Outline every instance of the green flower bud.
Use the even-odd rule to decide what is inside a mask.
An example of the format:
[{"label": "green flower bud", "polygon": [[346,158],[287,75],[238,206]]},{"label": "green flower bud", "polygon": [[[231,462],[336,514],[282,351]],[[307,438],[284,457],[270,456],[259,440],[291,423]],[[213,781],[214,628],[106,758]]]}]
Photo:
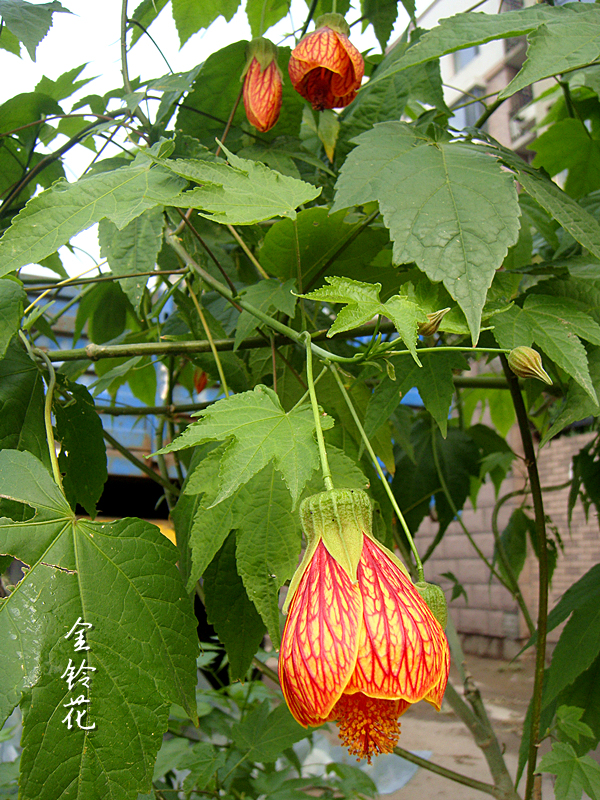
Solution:
[{"label": "green flower bud", "polygon": [[447,602],[443,591],[439,585],[423,581],[415,584],[415,586],[425,601],[427,605],[444,630],[447,622]]},{"label": "green flower bud", "polygon": [[507,358],[510,369],[519,377],[524,378],[536,378],[544,382],[549,385],[552,385],[552,380],[543,368],[540,354],[532,348],[525,346],[520,346],[512,349]]},{"label": "green flower bud", "polygon": [[430,336],[436,333],[444,317],[451,309],[449,308],[445,308],[434,313],[428,313],[427,315],[428,323],[419,323],[418,328],[418,334],[424,336]]}]

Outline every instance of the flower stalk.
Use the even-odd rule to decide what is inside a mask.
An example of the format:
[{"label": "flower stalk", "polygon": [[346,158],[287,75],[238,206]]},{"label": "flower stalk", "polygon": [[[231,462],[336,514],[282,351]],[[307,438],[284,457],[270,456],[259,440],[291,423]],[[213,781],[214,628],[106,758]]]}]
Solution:
[{"label": "flower stalk", "polygon": [[331,490],[334,488],[321,423],[321,419],[315,389],[315,384],[313,374],[312,354],[310,333],[305,332],[306,359],[307,369],[307,384],[314,420],[323,480],[326,489]]},{"label": "flower stalk", "polygon": [[424,572],[422,563],[411,533],[381,467],[352,402],[344,386],[337,369],[334,365],[330,365],[331,370],[363,440],[365,447],[371,458],[378,474],[382,481],[383,487],[389,499],[406,536],[415,561],[418,582],[424,582]]},{"label": "flower stalk", "polygon": [[45,364],[48,371],[48,375],[46,379],[47,384],[44,407],[44,419],[45,431],[52,471],[54,480],[64,495],[64,490],[56,452],[54,433],[52,423],[52,406],[54,391],[56,384],[56,376],[54,368],[50,360],[45,352],[38,348],[33,348],[22,331],[19,331],[19,335],[29,355],[36,364],[38,360],[42,360]]},{"label": "flower stalk", "polygon": [[529,749],[525,795],[525,800],[531,800],[534,789],[534,781],[538,750],[538,740],[539,736],[546,649],[548,606],[548,591],[549,577],[544,505],[534,446],[526,410],[517,377],[509,367],[507,359],[503,356],[501,360],[508,381],[515,410],[524,452],[525,462],[528,473],[534,509],[535,528],[538,545],[539,579],[538,592],[538,609],[536,659],[532,705]]}]

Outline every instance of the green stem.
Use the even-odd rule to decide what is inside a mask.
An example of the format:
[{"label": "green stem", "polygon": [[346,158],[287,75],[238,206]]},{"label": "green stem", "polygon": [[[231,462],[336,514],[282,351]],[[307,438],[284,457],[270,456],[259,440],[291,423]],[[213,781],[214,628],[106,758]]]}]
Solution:
[{"label": "green stem", "polygon": [[[577,118],[576,115],[573,104],[569,84],[565,81],[558,81],[564,96],[565,103],[568,115],[572,118]],[[586,131],[590,137],[590,135],[586,127]]]},{"label": "green stem", "polygon": [[318,2],[318,0],[312,0],[311,3],[306,20],[305,21],[300,34],[300,39],[302,39],[306,34],[309,25],[314,15]]},{"label": "green stem", "polygon": [[495,568],[476,543],[472,535],[466,526],[456,506],[448,488],[445,478],[441,469],[434,426],[436,425],[432,418],[432,447],[434,462],[442,490],[447,501],[457,521],[474,549],[479,557],[484,563],[492,576],[496,578],[511,594],[519,606],[526,620],[532,621],[528,610],[517,583],[513,584],[505,579]]},{"label": "green stem", "polygon": [[[156,458],[162,480],[162,484],[165,488],[169,487],[165,494],[165,498],[169,513],[171,513],[176,501],[176,495],[172,490],[173,487],[169,479],[168,470],[164,454],[157,452]],[[164,435],[165,421],[164,419],[156,426],[155,437],[155,451],[161,450],[164,443]]]},{"label": "green stem", "polygon": [[96,405],[95,409],[97,413],[113,416],[133,416],[142,415],[165,416],[175,416],[205,409],[210,405],[212,405],[212,401],[208,402],[185,404],[176,405],[178,404],[155,406],[124,406],[120,407]]},{"label": "green stem", "polygon": [[[309,396],[308,387],[305,392],[295,404],[293,408],[295,409],[302,405],[306,400]],[[328,366],[324,366],[320,373],[314,380],[313,384],[316,388],[316,386],[323,376],[328,370]]]},{"label": "green stem", "polygon": [[475,127],[480,128],[486,123],[489,118],[497,109],[503,103],[506,98],[502,98],[495,101],[489,106],[486,109],[475,123]]},{"label": "green stem", "polygon": [[[323,266],[311,279],[305,288],[305,291],[309,291],[312,286],[326,273],[329,268],[339,257],[355,240],[362,232],[368,226],[379,216],[379,210],[373,212],[362,221],[356,224],[351,230],[343,242],[326,262]],[[299,292],[304,291],[300,287]]]},{"label": "green stem", "polygon": [[24,281],[27,292],[50,290],[60,288],[64,286],[73,286],[125,280],[125,279],[148,276],[156,276],[180,274],[184,274],[188,271],[187,268],[173,270],[157,270],[119,275],[110,274],[86,279],[68,279],[47,284],[43,284],[30,286]]},{"label": "green stem", "polygon": [[442,776],[457,783],[470,787],[474,789],[493,796],[497,796],[496,788],[491,784],[485,783],[448,769],[418,756],[400,747],[394,747],[394,753],[402,758],[423,768],[429,771]]},{"label": "green stem", "polygon": [[[489,353],[501,355],[511,353],[510,349],[477,347],[459,346],[435,346],[431,347],[417,348],[417,354],[436,352],[448,352]],[[390,351],[387,355],[404,356],[412,356],[409,350],[402,350],[398,351]],[[393,344],[398,343],[394,340]]]},{"label": "green stem", "polygon": [[53,395],[56,383],[56,375],[52,364],[45,353],[41,350],[34,348],[33,353],[44,361],[48,370],[49,377],[47,387],[44,409],[44,420],[47,440],[54,479],[64,494],[61,474],[59,469],[54,440],[54,435],[52,423],[52,407]]},{"label": "green stem", "polygon": [[502,505],[512,497],[524,494],[523,490],[517,490],[506,495],[497,502],[494,507],[491,519],[491,525],[498,556],[513,588],[512,593],[515,598],[519,597],[519,605],[525,619],[530,635],[534,634],[536,629],[524,599],[519,588],[518,581],[505,549],[498,527],[498,516]]},{"label": "green stem", "polygon": [[[169,360],[167,390],[166,401],[169,407],[173,405],[173,395],[174,387],[180,374],[180,369],[176,370],[173,356]],[[168,435],[171,441],[175,439],[177,434],[173,420],[173,414],[164,416],[164,421],[166,422]],[[180,486],[183,486],[185,478],[182,468],[179,451],[173,453],[178,478]]]},{"label": "green stem", "polygon": [[215,155],[218,157],[229,132],[238,106],[243,94],[243,84],[242,84],[225,126],[223,134],[218,144],[217,150]]},{"label": "green stem", "polygon": [[307,378],[307,383],[315,425],[316,434],[323,478],[326,490],[330,491],[334,488],[324,440],[313,375],[311,340],[309,332],[303,332],[306,350]]},{"label": "green stem", "polygon": [[501,800],[520,800],[516,791],[504,760],[503,753],[490,721],[479,690],[466,666],[464,654],[451,617],[449,617],[446,631],[453,661],[459,673],[463,686],[465,701],[449,682],[447,686],[444,698],[469,730],[485,758],[494,781],[494,796]]},{"label": "green stem", "polygon": [[[132,94],[132,87],[130,81],[128,69],[127,56],[127,4],[128,0],[122,0],[121,13],[121,34],[120,38],[121,62],[123,81],[124,88],[127,94]],[[150,128],[150,122],[138,106],[133,113],[146,128]]]},{"label": "green stem", "polygon": [[229,391],[221,362],[210,330],[198,299],[193,291],[189,282],[187,282],[189,291],[193,302],[195,306],[205,333],[209,343],[221,382],[221,386],[226,397],[229,397]]},{"label": "green stem", "polygon": [[[246,310],[273,330],[286,336],[300,346],[305,347],[304,335],[264,313],[248,302],[242,297],[236,297],[230,290],[202,268],[188,253],[171,231],[167,231],[166,240],[187,266],[192,267],[207,285],[229,301]],[[328,352],[313,343],[311,346],[314,353],[320,357],[332,361],[337,361],[345,363],[354,363],[361,358],[360,354],[350,358],[340,356]]]},{"label": "green stem", "polygon": [[41,359],[45,364],[48,370],[47,385],[44,407],[44,420],[45,430],[53,476],[55,481],[64,495],[64,492],[61,475],[56,454],[54,434],[52,423],[52,404],[54,391],[56,383],[56,375],[52,363],[45,352],[37,348],[32,347],[23,332],[19,330],[19,336],[29,355],[32,360],[37,364],[37,359]]},{"label": "green stem", "polygon": [[549,578],[545,518],[542,494],[534,446],[526,410],[516,376],[512,373],[504,356],[502,363],[510,388],[522,442],[534,509],[535,527],[538,544],[539,575],[537,641],[536,660],[532,703],[529,751],[525,795],[525,800],[531,800],[533,794],[535,769],[537,758],[546,649],[548,605],[548,588]]},{"label": "green stem", "polygon": [[128,449],[112,436],[108,431],[104,429],[103,436],[110,445],[119,452],[131,463],[139,469],[145,474],[159,484],[170,493],[175,495],[179,495],[179,489],[168,480],[164,479],[162,475],[158,474],[130,452]]},{"label": "green stem", "polygon": [[255,667],[267,677],[278,684],[279,684],[279,680],[278,676],[276,672],[270,668],[256,657],[253,657],[252,662],[253,666]]},{"label": "green stem", "polygon": [[264,279],[268,279],[269,275],[260,264],[254,255],[235,228],[231,224],[226,224],[227,228],[238,243],[259,274]]},{"label": "green stem", "polygon": [[418,582],[424,581],[424,573],[422,563],[411,533],[380,465],[378,460],[355,409],[351,399],[339,376],[337,368],[331,363],[330,368],[363,440],[365,447],[371,458],[377,472],[382,481],[383,487],[388,496],[393,508],[406,536],[415,560],[417,572],[417,578]]}]

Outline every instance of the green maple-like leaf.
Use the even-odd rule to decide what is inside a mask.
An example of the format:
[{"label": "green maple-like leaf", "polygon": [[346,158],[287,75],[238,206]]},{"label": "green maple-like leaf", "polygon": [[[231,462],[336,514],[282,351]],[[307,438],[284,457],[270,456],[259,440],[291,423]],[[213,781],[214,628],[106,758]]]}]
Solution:
[{"label": "green maple-like leaf", "polygon": [[221,446],[209,454],[191,474],[186,487],[186,495],[204,494],[195,512],[189,539],[193,562],[189,583],[190,588],[200,578],[227,538],[231,530],[236,530],[236,549],[237,569],[246,590],[265,623],[276,647],[279,641],[279,623],[278,592],[283,583],[291,578],[296,566],[301,544],[297,515],[293,514],[291,495],[271,462],[220,503],[211,506],[211,501],[218,490],[219,465],[225,447]]},{"label": "green maple-like leaf", "polygon": [[[0,496],[33,508],[35,515],[27,522],[0,518],[0,550],[22,560],[28,567],[24,578],[0,604],[0,671],[4,688],[0,696],[0,721],[4,721],[22,695],[24,724],[20,787],[23,800],[53,800],[64,798],[127,800],[150,788],[153,763],[167,725],[170,703],[180,703],[194,718],[197,638],[192,607],[176,565],[177,551],[155,526],[133,518],[107,524],[78,520],[44,466],[31,453],[8,450],[0,452]],[[80,730],[74,719],[71,731],[65,722],[67,703],[81,695],[90,700],[82,725],[96,725],[92,730]],[[90,687],[76,683],[70,691],[64,675],[70,659],[78,669],[85,658]],[[85,641],[90,650],[74,651],[73,638],[64,639],[78,619],[87,624]]]},{"label": "green maple-like leaf", "polygon": [[206,610],[209,623],[213,625],[219,639],[225,647],[229,660],[229,671],[232,680],[244,680],[246,674],[265,634],[265,626],[255,606],[249,598],[239,574],[236,564],[236,534],[231,532],[205,571],[203,583]]},{"label": "green maple-like leaf", "polygon": [[22,286],[21,282],[16,280],[7,279],[5,280],[0,280],[0,358],[4,357],[10,342],[13,337],[18,330],[23,311],[24,302],[27,298]]},{"label": "green maple-like leaf", "polygon": [[494,335],[501,347],[509,349],[522,345],[529,346],[535,343],[551,358],[580,384],[596,404],[598,400],[590,374],[587,353],[579,337],[600,346],[600,327],[589,315],[582,311],[580,305],[569,298],[535,294],[528,296],[522,308],[514,307],[494,318]]},{"label": "green maple-like leaf", "polygon": [[20,0],[0,0],[0,14],[4,23],[14,36],[25,45],[32,60],[35,61],[35,57],[37,46],[47,34],[52,24],[52,14],[56,12],[71,13],[56,0],[38,5]]},{"label": "green maple-like leaf", "polygon": [[[525,192],[555,220],[572,235],[574,239],[600,259],[600,224],[591,214],[540,171],[529,165],[515,153],[501,145],[486,134],[482,134],[482,138],[486,139],[492,151],[508,166],[515,171],[518,180]],[[542,220],[538,211],[529,202],[526,207],[534,214],[533,222],[540,227],[540,233],[557,249],[558,240],[548,218]]]},{"label": "green maple-like leaf", "polygon": [[386,70],[374,77],[373,83],[383,80],[400,71],[432,60],[461,49],[483,44],[497,39],[514,37],[530,33],[548,20],[560,19],[563,12],[563,8],[554,8],[543,5],[536,5],[531,7],[499,14],[491,14],[479,12],[462,13],[440,21],[439,25],[426,32],[416,44],[407,51],[405,55]]},{"label": "green maple-like leaf", "polygon": [[199,209],[203,217],[222,224],[252,224],[278,216],[296,219],[296,208],[318,197],[321,192],[320,188],[270,169],[260,162],[240,158],[222,147],[229,164],[217,161],[184,159],[167,160],[156,159],[156,163],[168,168],[177,175],[200,185],[182,194],[171,203]]},{"label": "green maple-like leaf", "polygon": [[339,311],[335,321],[329,330],[327,336],[332,336],[336,333],[350,330],[367,322],[377,315],[385,316],[393,322],[402,340],[407,346],[416,362],[420,365],[416,350],[417,328],[419,321],[425,321],[425,316],[417,304],[404,297],[397,295],[382,303],[379,298],[381,283],[371,284],[335,276],[325,278],[329,284],[303,296],[312,300],[345,304],[346,307]]},{"label": "green maple-like leaf", "polygon": [[223,16],[228,23],[235,13],[239,5],[239,0],[210,0],[206,2],[197,2],[197,0],[173,0],[172,11],[178,33],[181,47],[195,33],[203,28],[208,28],[217,17]]},{"label": "green maple-like leaf", "polygon": [[594,5],[574,3],[555,10],[555,14],[529,34],[527,58],[521,70],[503,91],[499,95],[499,99],[507,98],[536,81],[585,66],[595,61],[600,54],[600,8]]},{"label": "green maple-like leaf", "polygon": [[73,183],[59,181],[49,189],[33,197],[18,214],[0,241],[0,275],[4,275],[30,263],[38,263],[68,242],[70,238],[104,218],[111,220],[118,228],[122,228],[146,210],[157,205],[172,204],[184,184],[172,172],[156,167],[142,152],[132,165],[84,177]]},{"label": "green maple-like leaf", "polygon": [[290,4],[290,0],[247,0],[245,10],[253,37],[263,36],[267,30],[281,19],[289,12]]},{"label": "green maple-like leaf", "polygon": [[596,800],[600,797],[600,766],[588,754],[579,758],[570,744],[562,742],[554,742],[551,751],[542,758],[538,766],[538,771],[548,772],[557,776],[555,787],[556,797],[562,800],[581,800],[583,791]]},{"label": "green maple-like leaf", "polygon": [[[210,505],[219,488],[218,473],[225,446],[221,445],[200,462],[191,473],[187,481],[183,498],[184,503],[194,497],[198,497],[189,537],[193,562],[187,587],[191,590],[213,560],[232,530],[236,530],[236,558],[237,570],[248,596],[260,614],[276,647],[280,640],[280,617],[278,603],[279,588],[294,575],[301,546],[301,539],[298,515],[293,513],[290,493],[274,467],[272,462],[220,503]],[[327,447],[334,485],[366,489],[368,483],[363,473],[343,452],[334,447]],[[322,478],[316,472],[305,488],[305,494],[315,493],[323,490]],[[240,630],[225,646],[231,659],[231,651],[244,648]]]},{"label": "green maple-like leaf", "polygon": [[590,135],[583,122],[578,119],[566,118],[553,125],[533,142],[528,148],[537,152],[532,164],[535,168],[543,167],[550,176],[554,176],[564,170],[568,170],[568,176],[564,186],[566,192],[572,197],[579,198],[600,187],[600,143]]},{"label": "green maple-like leaf", "polygon": [[485,150],[459,143],[435,142],[404,122],[383,122],[355,139],[357,146],[346,160],[337,183],[334,210],[377,201],[394,243],[393,261],[399,264],[413,262],[434,282],[442,281],[449,293],[459,304],[467,319],[473,342],[477,340],[487,291],[510,246],[517,241],[520,213],[514,181]]},{"label": "green maple-like leaf", "polygon": [[425,353],[421,355],[422,364],[421,368],[405,357],[396,357],[391,360],[395,369],[395,381],[388,376],[383,377],[371,396],[365,417],[365,430],[370,437],[397,407],[402,397],[413,387],[417,388],[426,408],[436,421],[444,438],[446,437],[449,412],[455,390],[453,379],[453,369],[465,369],[465,358],[459,353],[442,352],[438,353]]},{"label": "green maple-like leaf", "polygon": [[[107,219],[101,221],[99,227],[99,238],[102,257],[106,258],[113,274],[120,276],[151,271],[155,268],[156,260],[161,247],[164,222],[163,208],[153,208],[143,213],[121,230]],[[139,275],[119,281],[120,285],[134,307],[138,309],[148,277]]]},{"label": "green maple-like leaf", "polygon": [[[600,416],[600,404],[590,397],[589,393],[576,380],[570,380],[563,403],[551,426],[542,439],[541,446],[545,445],[555,435],[569,425],[590,416],[596,417]],[[600,392],[600,349],[594,348],[588,355],[590,378],[598,396]]]},{"label": "green maple-like leaf", "polygon": [[233,726],[232,737],[237,748],[243,752],[247,753],[251,760],[270,763],[276,760],[282,752],[293,744],[306,736],[306,730],[295,721],[285,704],[281,704],[269,713],[269,701],[264,702],[254,710],[241,722]]},{"label": "green maple-like leaf", "polygon": [[[282,285],[275,279],[266,279],[249,287],[242,293],[245,300],[264,313],[270,313],[274,310],[280,311],[289,317],[293,317],[296,301],[296,297],[292,294],[295,284],[295,280],[288,280]],[[242,310],[236,326],[234,344],[235,351],[243,341],[254,332],[260,323],[256,316],[246,311]]]},{"label": "green maple-like leaf", "polygon": [[[167,453],[211,441],[233,440],[223,455],[219,471],[219,490],[211,505],[220,503],[271,461],[282,476],[289,490],[295,505],[302,490],[318,463],[318,452],[314,437],[315,428],[312,409],[306,404],[285,413],[275,392],[267,387],[259,385],[252,391],[238,394],[218,402],[197,414],[202,419],[188,427],[180,437],[158,452]],[[331,427],[331,418],[324,416],[320,420],[323,427]]]}]

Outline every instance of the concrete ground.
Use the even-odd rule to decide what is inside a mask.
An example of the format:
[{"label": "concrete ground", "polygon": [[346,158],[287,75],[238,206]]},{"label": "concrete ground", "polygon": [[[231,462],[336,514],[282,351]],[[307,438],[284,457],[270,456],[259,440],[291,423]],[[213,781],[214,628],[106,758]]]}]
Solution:
[{"label": "concrete ground", "polygon": [[[488,713],[505,754],[508,768],[512,775],[516,774],[519,743],[524,720],[533,685],[533,663],[530,659],[512,663],[467,655],[467,665],[481,691]],[[431,762],[487,783],[492,783],[486,761],[467,729],[446,703],[439,714],[429,704],[419,703],[402,716],[402,732],[399,744],[405,749],[413,751],[424,750],[432,751]],[[454,782],[421,768],[404,787],[391,794],[382,795],[387,800],[482,800],[486,795],[469,787]],[[545,776],[543,788],[543,800],[555,800],[550,776]],[[451,680],[457,690],[462,694],[458,674],[452,669]],[[524,788],[523,780],[520,785],[521,793]]]}]

